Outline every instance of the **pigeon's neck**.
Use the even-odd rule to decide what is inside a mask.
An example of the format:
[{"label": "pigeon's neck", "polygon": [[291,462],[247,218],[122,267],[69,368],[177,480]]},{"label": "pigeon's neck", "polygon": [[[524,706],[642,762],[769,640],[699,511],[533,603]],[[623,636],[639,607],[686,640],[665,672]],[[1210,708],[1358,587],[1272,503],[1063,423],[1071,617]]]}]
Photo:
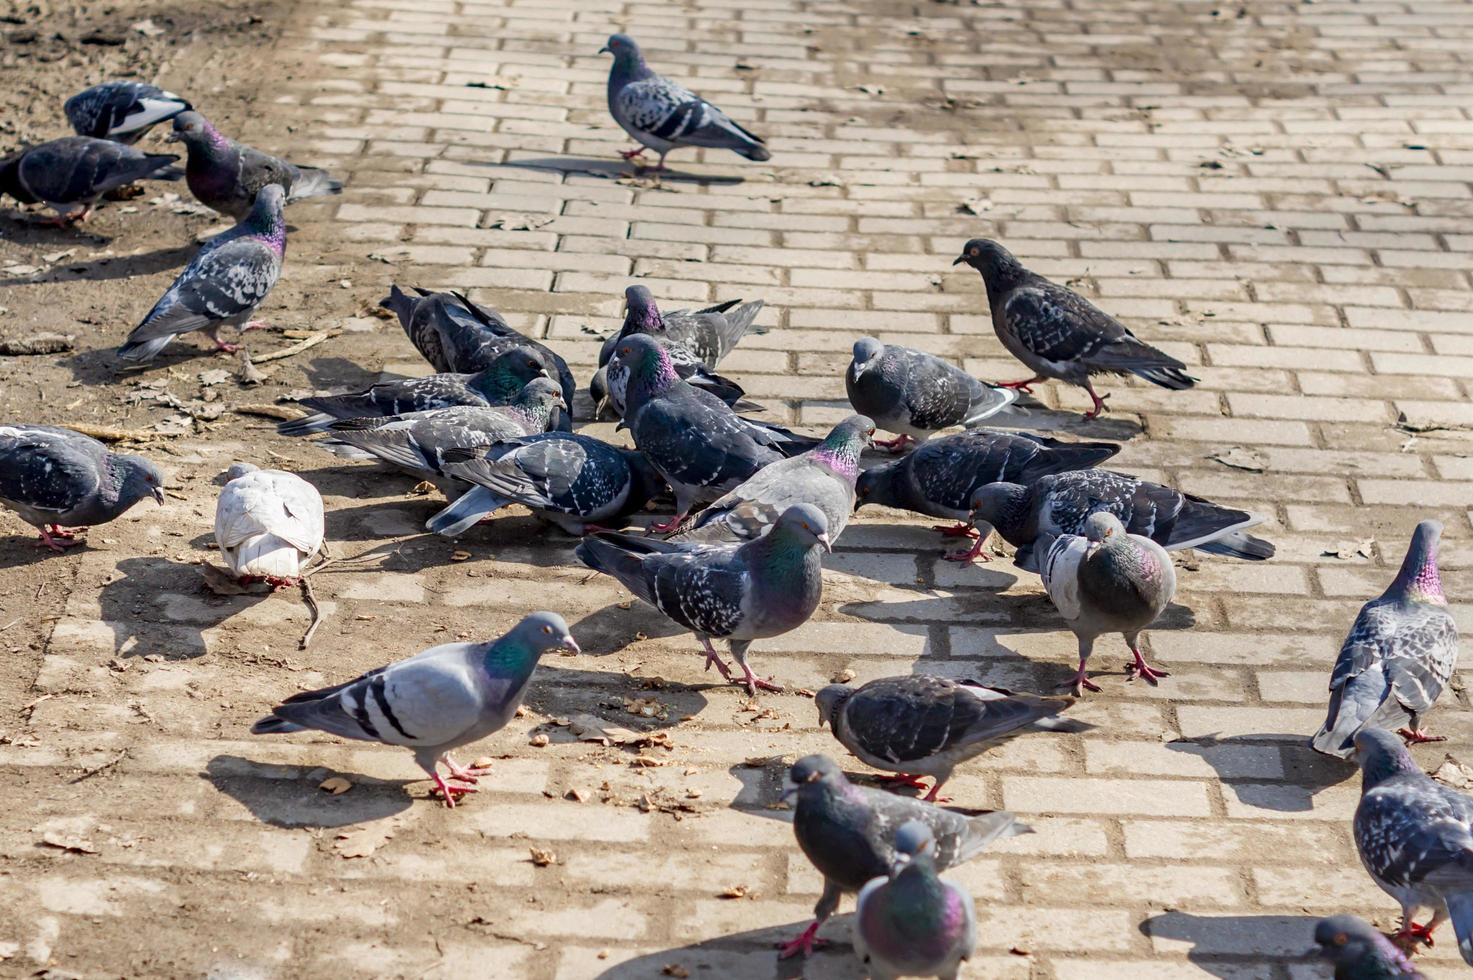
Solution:
[{"label": "pigeon's neck", "polygon": [[1437,562],[1438,541],[1419,528],[1397,576],[1382,598],[1446,605]]},{"label": "pigeon's neck", "polygon": [[750,561],[754,566],[762,568],[769,584],[777,584],[785,591],[817,571],[821,564],[818,543],[803,541],[792,529],[778,524],[761,537],[741,547],[751,550]]},{"label": "pigeon's neck", "polygon": [[[105,479],[101,481],[98,496],[104,503],[110,506],[118,503],[124,498],[125,490],[129,485],[129,477],[131,470],[127,462],[115,455],[109,454],[105,462]],[[134,498],[126,503],[130,505],[143,497],[143,493],[129,494]]]},{"label": "pigeon's neck", "polygon": [[938,938],[963,925],[965,912],[961,902],[951,894],[936,872],[933,859],[929,855],[921,854],[913,857],[897,874],[890,884],[890,907],[903,915],[905,921],[915,933],[912,939],[919,940],[923,937]]},{"label": "pigeon's neck", "polygon": [[631,408],[636,405],[642,405],[644,401],[667,390],[678,381],[679,377],[666,350],[658,348],[653,363],[642,364],[639,371],[630,378],[626,395],[626,407]]},{"label": "pigeon's neck", "polygon": [[190,163],[201,162],[217,163],[229,160],[236,151],[233,141],[220,132],[209,122],[204,122],[200,132],[187,136],[187,145],[190,152]]},{"label": "pigeon's neck", "polygon": [[627,314],[622,334],[626,336],[635,334],[662,335],[667,334],[667,328],[657,307],[652,304],[647,304],[638,309],[631,308]]},{"label": "pigeon's neck", "polygon": [[545,400],[539,398],[512,405],[508,409],[528,431],[535,432],[546,431],[551,412],[551,405]]},{"label": "pigeon's neck", "polygon": [[1422,771],[1405,747],[1397,747],[1391,751],[1378,751],[1374,758],[1366,760],[1363,766],[1363,781],[1362,792],[1369,790],[1395,776],[1413,773],[1422,776]]},{"label": "pigeon's neck", "polygon": [[859,477],[859,462],[863,447],[861,442],[849,432],[831,434],[811,452],[812,458],[852,483]]},{"label": "pigeon's neck", "polygon": [[1360,972],[1354,974],[1355,978],[1365,977],[1371,980],[1383,976],[1387,978],[1411,977],[1416,975],[1413,964],[1407,956],[1384,936],[1376,932],[1370,939],[1371,947],[1355,966]]},{"label": "pigeon's neck", "polygon": [[283,211],[278,208],[267,208],[264,203],[257,203],[248,217],[248,234],[270,247],[277,256],[284,256],[286,245],[286,224]]},{"label": "pigeon's neck", "polygon": [[887,506],[895,506],[898,502],[897,484],[899,477],[901,462],[894,462],[866,470],[858,477],[857,485],[865,491],[859,498],[858,506],[872,505]]},{"label": "pigeon's neck", "polygon": [[655,74],[648,66],[641,52],[623,52],[616,55],[611,76],[611,82],[622,84],[645,79]]},{"label": "pigeon's neck", "polygon": [[480,394],[492,403],[506,403],[515,398],[525,386],[524,382],[499,365],[494,364],[484,370],[470,377],[466,382],[468,387]]},{"label": "pigeon's neck", "polygon": [[1028,510],[1029,502],[1029,489],[1025,486],[1013,484],[997,484],[1005,488],[1006,496],[993,502],[990,506],[978,511],[978,517],[995,528],[1006,539],[1022,527]]},{"label": "pigeon's neck", "polygon": [[1028,282],[1035,277],[1012,256],[994,258],[983,277],[985,286],[990,305],[1013,289]]},{"label": "pigeon's neck", "polygon": [[486,672],[493,677],[504,679],[516,679],[530,677],[540,658],[540,654],[523,644],[506,639],[502,639],[487,646],[482,663]]}]

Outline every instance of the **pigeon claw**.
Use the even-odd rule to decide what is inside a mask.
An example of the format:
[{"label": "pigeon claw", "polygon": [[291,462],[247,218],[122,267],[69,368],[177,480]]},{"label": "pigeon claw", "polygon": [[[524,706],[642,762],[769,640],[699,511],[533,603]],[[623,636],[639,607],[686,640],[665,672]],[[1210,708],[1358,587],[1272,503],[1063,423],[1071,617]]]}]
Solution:
[{"label": "pigeon claw", "polygon": [[1083,697],[1085,690],[1096,692],[1102,691],[1101,687],[1090,680],[1082,666],[1071,680],[1056,686],[1060,688],[1071,688],[1075,697]]},{"label": "pigeon claw", "polygon": [[49,528],[44,526],[38,529],[39,537],[34,546],[39,548],[43,547],[48,548],[56,553],[62,553],[68,548],[84,543],[76,538],[76,532],[86,529],[80,528],[73,530],[63,528],[57,525],[50,525]]},{"label": "pigeon claw", "polygon": [[1093,408],[1082,416],[1084,421],[1091,421],[1099,417],[1108,407],[1105,402],[1111,397],[1109,393],[1101,397],[1090,388],[1089,393],[1093,401]]},{"label": "pigeon claw", "polygon": [[1025,394],[1032,394],[1032,385],[1041,382],[1046,379],[1040,377],[1034,377],[1028,379],[1017,381],[996,383],[996,387],[1016,390]]},{"label": "pigeon claw", "polygon": [[1448,736],[1432,735],[1421,729],[1414,729],[1403,727],[1396,732],[1402,737],[1408,745],[1444,741],[1448,740]]},{"label": "pigeon claw", "polygon": [[979,535],[970,548],[951,552],[943,556],[944,560],[963,563],[984,562],[991,562],[991,556],[984,554],[983,549],[988,537]]},{"label": "pigeon claw", "polygon": [[926,785],[922,776],[904,773],[894,773],[878,777],[884,782],[911,787],[917,789],[925,789]]},{"label": "pigeon claw", "polygon": [[1419,943],[1429,948],[1434,947],[1435,943],[1430,926],[1421,925],[1409,920],[1406,925],[1393,936],[1393,940],[1409,949]]},{"label": "pigeon claw", "polygon": [[820,949],[829,945],[828,941],[816,938],[820,923],[816,920],[802,933],[793,940],[781,945],[778,955],[778,959],[788,959],[800,953],[805,956],[809,955],[816,949]]},{"label": "pigeon claw", "polygon": [[654,523],[649,525],[647,529],[649,533],[662,534],[668,534],[676,530],[684,521],[687,515],[684,513],[680,513],[673,516],[668,522]]},{"label": "pigeon claw", "polygon": [[965,522],[960,522],[954,525],[935,525],[932,529],[938,531],[945,537],[958,537],[975,538],[980,534],[973,526]]},{"label": "pigeon claw", "polygon": [[458,796],[478,792],[478,787],[449,782],[436,771],[434,778],[436,785],[436,792],[444,799],[446,807],[451,809],[455,807]]},{"label": "pigeon claw", "polygon": [[620,156],[626,160],[632,160],[643,155],[647,148],[641,145],[637,148],[632,150],[623,150],[619,151]]},{"label": "pigeon claw", "polygon": [[892,453],[898,453],[902,451],[910,444],[916,441],[910,436],[906,434],[902,434],[893,439],[887,440],[875,440],[873,444],[875,448],[885,450]]},{"label": "pigeon claw", "polygon": [[952,798],[939,796],[940,782],[936,782],[922,799],[923,801],[941,804],[952,802]]},{"label": "pigeon claw", "polygon": [[1159,679],[1170,676],[1169,672],[1153,668],[1149,665],[1139,651],[1132,649],[1134,660],[1125,667],[1128,679],[1133,680],[1138,676],[1154,686],[1158,684]]}]

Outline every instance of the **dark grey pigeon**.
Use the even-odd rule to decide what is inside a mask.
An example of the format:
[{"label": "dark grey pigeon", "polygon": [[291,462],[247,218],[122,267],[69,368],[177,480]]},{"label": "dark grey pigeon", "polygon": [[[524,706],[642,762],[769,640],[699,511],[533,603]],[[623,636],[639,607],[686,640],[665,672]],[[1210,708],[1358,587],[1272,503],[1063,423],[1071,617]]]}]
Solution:
[{"label": "dark grey pigeon", "polygon": [[837,683],[821,689],[816,696],[820,727],[828,724],[837,740],[868,766],[898,775],[892,779],[923,789],[919,776],[932,776],[933,783],[924,799],[932,802],[957,766],[1031,727],[1044,730],[1070,727],[1055,718],[1075,702],[1066,698],[1046,698],[989,687],[972,680],[957,681],[933,675],[917,674],[876,679],[856,689]]},{"label": "dark grey pigeon", "polygon": [[38,545],[59,552],[75,543],[75,531],[114,520],[147,496],[163,505],[163,475],[156,465],[139,455],[116,455],[95,439],[64,428],[25,424],[0,426],[0,503],[40,531]]},{"label": "dark grey pigeon", "polygon": [[728,149],[750,160],[767,161],[771,156],[761,139],[734,122],[719,109],[676,82],[656,73],[648,67],[638,46],[627,34],[613,34],[600,52],[615,55],[608,81],[608,101],[610,113],[618,124],[642,146],[635,151],[620,151],[626,160],[639,157],[647,147],[660,155],[655,170],[664,170],[664,158],[673,149],[688,146]]},{"label": "dark grey pigeon", "polygon": [[692,517],[675,532],[674,539],[695,542],[737,544],[757,538],[767,531],[788,507],[801,503],[813,504],[826,515],[831,543],[837,541],[855,508],[855,482],[859,474],[859,458],[876,431],[870,419],[855,414],[837,425],[816,448],[797,456],[768,464],[746,481]]},{"label": "dark grey pigeon", "polygon": [[67,99],[63,110],[77,135],[134,144],[156,124],[166,121],[191,108],[190,103],[179,96],[150,84],[131,81],[112,81],[93,86]]},{"label": "dark grey pigeon", "polygon": [[335,420],[393,416],[456,406],[508,405],[535,379],[548,377],[541,362],[531,351],[513,350],[502,353],[490,366],[476,374],[438,374],[420,378],[400,379],[376,384],[360,392],[302,398],[298,404],[314,413],[278,424],[277,433],[289,436],[301,436],[327,431]]},{"label": "dark grey pigeon", "polygon": [[1388,940],[1386,936],[1363,920],[1353,915],[1341,914],[1322,919],[1316,925],[1314,936],[1319,955],[1334,964],[1334,980],[1425,980],[1424,975],[1415,969],[1409,957]]},{"label": "dark grey pigeon", "polygon": [[[314,730],[352,739],[409,747],[418,765],[433,779],[447,807],[453,807],[457,796],[476,792],[476,779],[487,771],[459,766],[448,753],[494,734],[514,718],[541,655],[554,648],[580,652],[562,617],[552,612],[532,612],[501,638],[487,643],[453,643],[432,647],[412,657],[373,670],[352,681],[291,696],[252,726],[252,734],[278,734]],[[438,772],[437,764],[444,761],[450,773],[449,781]]]},{"label": "dark grey pigeon", "polygon": [[1130,533],[1148,537],[1169,551],[1194,548],[1210,553],[1247,560],[1264,560],[1276,553],[1273,544],[1247,534],[1245,529],[1263,522],[1261,517],[1211,503],[1202,498],[1110,471],[1094,469],[1048,475],[1027,486],[1000,481],[980,488],[973,496],[971,520],[988,524],[1018,550],[1014,560],[1020,569],[1038,572],[1041,559],[1034,545],[1041,534],[1081,534],[1088,515],[1101,511],[1113,513]]},{"label": "dark grey pigeon", "polygon": [[897,345],[886,345],[871,337],[864,337],[855,342],[845,381],[849,401],[856,411],[873,418],[878,427],[899,434],[895,439],[875,443],[879,447],[898,451],[910,443],[924,442],[938,431],[955,426],[973,427],[1008,408],[1018,398],[1018,392],[981,382],[955,366],[933,355]]},{"label": "dark grey pigeon", "polygon": [[636,446],[665,478],[676,496],[676,514],[668,523],[652,525],[650,529],[664,534],[680,526],[694,505],[711,501],[736,487],[768,464],[817,446],[817,440],[797,436],[783,428],[744,419],[716,397],[693,387],[676,375],[667,352],[651,337],[637,334],[620,342],[610,363],[618,369],[628,365],[627,412],[624,423],[630,430]]},{"label": "dark grey pigeon", "polygon": [[276,185],[284,189],[286,203],[323,195],[341,193],[342,184],[323,170],[296,165],[225,137],[203,116],[191,110],[174,116],[171,140],[185,142],[188,154],[185,175],[190,190],[201,203],[239,221],[247,215],[258,192],[265,186]]},{"label": "dark grey pigeon", "polygon": [[[1402,909],[1402,925],[1396,939],[1409,942],[1421,940],[1430,946],[1435,929],[1450,918],[1463,960],[1473,966],[1473,798],[1436,782],[1420,770],[1399,737],[1382,729],[1363,728],[1354,738],[1363,777],[1361,799],[1353,818],[1353,835],[1363,865],[1379,887],[1398,902]],[[1414,923],[1417,910],[1430,907],[1434,915],[1426,927]]]},{"label": "dark grey pigeon", "polygon": [[476,373],[484,370],[506,351],[522,349],[535,352],[549,376],[559,383],[568,411],[559,412],[554,427],[568,432],[571,428],[571,412],[576,386],[572,373],[564,359],[546,346],[512,328],[496,310],[478,305],[459,292],[432,292],[414,286],[416,298],[391,285],[391,293],[378,304],[395,313],[412,344],[439,373]]},{"label": "dark grey pigeon", "polygon": [[1033,832],[1005,810],[969,817],[926,802],[852,784],[836,764],[824,755],[810,755],[798,760],[789,773],[792,785],[784,799],[795,800],[793,825],[798,845],[825,880],[824,891],[815,907],[815,920],[801,935],[783,947],[779,958],[810,953],[822,943],[816,938],[820,927],[835,912],[844,893],[857,893],[874,877],[888,876],[897,856],[894,843],[897,832],[907,821],[918,820],[930,829],[935,841],[934,860],[938,871],[972,860],[992,841]]},{"label": "dark grey pigeon", "polygon": [[896,832],[895,847],[897,858],[888,876],[873,879],[858,893],[853,940],[856,954],[872,980],[893,980],[900,977],[920,976],[956,980],[962,963],[971,958],[976,948],[976,914],[973,899],[964,888],[940,879],[935,860],[936,842],[929,826],[919,821],[908,821]]},{"label": "dark grey pigeon", "polygon": [[1421,722],[1450,679],[1458,658],[1458,633],[1443,592],[1436,558],[1442,525],[1429,519],[1418,524],[1398,575],[1382,595],[1363,606],[1342,647],[1332,673],[1328,718],[1311,742],[1316,751],[1346,759],[1354,753],[1354,735],[1365,726],[1398,730],[1408,740],[1417,742],[1445,740],[1422,731]]},{"label": "dark grey pigeon", "polygon": [[1055,378],[1087,390],[1094,404],[1084,419],[1095,419],[1105,408],[1105,400],[1092,389],[1092,374],[1136,375],[1165,389],[1182,390],[1196,385],[1196,380],[1185,373],[1184,363],[1137,339],[1128,328],[1071,290],[1028,270],[998,242],[973,238],[953,264],[966,263],[982,274],[996,336],[1007,350],[1034,373],[1032,378],[1003,385],[1028,392],[1032,384]]},{"label": "dark grey pigeon", "polygon": [[768,533],[741,546],[697,545],[605,531],[584,539],[574,553],[587,566],[617,578],[627,589],[674,621],[694,631],[704,646],[708,671],[713,664],[727,681],[732,681],[730,670],[711,644],[711,637],[726,637],[751,695],[758,689],[781,690],[779,686],[757,678],[746,661],[751,641],[785,634],[806,622],[817,608],[822,592],[820,549],[831,550],[824,513],[810,504],[801,504],[787,509]]},{"label": "dark grey pigeon", "polygon": [[613,446],[584,435],[554,432],[506,440],[482,449],[453,450],[446,453],[443,470],[448,476],[474,485],[471,490],[426,522],[427,530],[454,537],[502,507],[514,502],[530,508],[535,515],[577,536],[624,525],[627,517],[639,511],[664,489],[664,480],[639,452]]},{"label": "dark grey pigeon", "polygon": [[169,167],[179,158],[171,154],[146,154],[134,147],[104,139],[74,136],[54,140],[21,150],[0,161],[0,191],[25,204],[43,203],[57,213],[51,221],[58,225],[85,220],[100,197],[109,191],[141,179],[178,179],[178,172]]},{"label": "dark grey pigeon", "polygon": [[[710,393],[735,410],[761,410],[762,405],[745,400],[745,391],[738,383],[706,368],[685,345],[657,336],[656,343],[665,350],[678,377],[696,388]],[[590,383],[590,394],[595,397],[595,404],[600,413],[607,408],[616,418],[623,418],[626,411],[626,394],[629,372],[626,364],[612,362],[598,370]]]},{"label": "dark grey pigeon", "polygon": [[1121,447],[1110,443],[1070,443],[1035,435],[975,429],[926,441],[911,452],[887,464],[869,469],[860,474],[856,488],[858,506],[875,505],[900,508],[931,516],[961,522],[956,525],[935,527],[948,537],[976,537],[972,548],[945,556],[951,561],[991,560],[981,551],[986,537],[978,534],[969,522],[973,495],[981,488],[996,481],[1026,485],[1053,473],[1090,468],[1116,455]]},{"label": "dark grey pigeon", "polygon": [[264,187],[249,215],[236,226],[206,241],[197,254],[116,352],[121,359],[137,363],[151,362],[176,336],[203,329],[219,350],[234,352],[239,345],[222,340],[219,330],[230,325],[241,333],[267,325],[250,319],[280,277],[286,246],[286,231],[280,187]]}]

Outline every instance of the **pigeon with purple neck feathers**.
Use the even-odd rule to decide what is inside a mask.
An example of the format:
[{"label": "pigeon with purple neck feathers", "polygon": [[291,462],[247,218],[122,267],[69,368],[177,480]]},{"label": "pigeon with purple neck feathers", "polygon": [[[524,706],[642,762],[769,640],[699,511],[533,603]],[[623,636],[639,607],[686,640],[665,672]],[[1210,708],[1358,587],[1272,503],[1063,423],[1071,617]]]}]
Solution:
[{"label": "pigeon with purple neck feathers", "polygon": [[664,170],[665,157],[671,150],[686,146],[728,149],[750,160],[767,161],[771,155],[761,139],[734,122],[722,111],[684,87],[649,68],[638,45],[627,34],[613,34],[599,53],[613,53],[614,59],[607,85],[609,110],[615,121],[642,146],[635,151],[620,151],[626,160],[639,157],[647,147],[660,155],[655,170]]},{"label": "pigeon with purple neck feathers", "polygon": [[870,505],[895,507],[960,523],[934,528],[948,537],[976,537],[973,547],[945,556],[954,561],[991,560],[982,551],[986,537],[977,533],[969,521],[973,496],[981,488],[997,481],[1026,485],[1046,475],[1096,466],[1120,452],[1120,445],[1108,443],[1070,443],[1036,435],[977,429],[928,440],[909,453],[884,465],[870,468],[860,475],[856,488],[859,507]]},{"label": "pigeon with purple neck feathers", "polygon": [[1322,919],[1316,925],[1314,936],[1318,955],[1334,964],[1333,980],[1425,980],[1424,975],[1416,970],[1408,956],[1368,923],[1356,916],[1341,914]]},{"label": "pigeon with purple neck feathers", "polygon": [[781,691],[781,687],[756,677],[746,659],[751,641],[785,634],[805,623],[818,607],[822,593],[820,549],[831,550],[824,513],[812,504],[798,504],[785,511],[767,534],[739,546],[701,545],[604,531],[584,539],[574,553],[587,566],[610,575],[669,618],[695,632],[704,646],[707,671],[714,665],[726,681],[734,681],[729,668],[711,644],[712,637],[728,639],[731,653],[744,674],[740,680],[754,696],[758,688]]},{"label": "pigeon with purple neck feathers", "polygon": [[1009,812],[999,811],[971,817],[915,799],[852,784],[832,760],[822,755],[812,755],[799,759],[789,772],[791,787],[784,792],[784,799],[794,804],[794,831],[800,849],[825,879],[824,890],[814,909],[815,919],[802,934],[782,947],[780,958],[809,953],[824,943],[816,938],[820,928],[837,909],[843,893],[857,893],[876,877],[888,876],[896,860],[895,837],[901,826],[910,821],[921,821],[933,834],[935,868],[941,871],[973,859],[992,841],[1034,832]]},{"label": "pigeon with purple neck feathers", "polygon": [[43,425],[0,425],[0,505],[11,510],[39,531],[38,545],[59,552],[77,543],[75,531],[114,520],[140,501],[151,496],[161,507],[164,503],[163,474],[155,464],[141,456],[114,454],[94,438],[67,429]]},{"label": "pigeon with purple neck feathers", "polygon": [[98,199],[109,191],[142,179],[177,179],[178,171],[170,166],[179,158],[171,154],[148,154],[122,143],[82,136],[72,136],[54,140],[21,150],[0,161],[0,193],[7,194],[23,204],[43,203],[57,213],[50,221],[57,225],[86,220]]},{"label": "pigeon with purple neck feathers", "polygon": [[93,86],[68,98],[64,104],[64,112],[77,135],[131,144],[135,143],[156,124],[166,121],[191,108],[190,103],[179,96],[151,84],[131,81],[110,81]]},{"label": "pigeon with purple neck feathers", "polygon": [[1008,408],[1018,397],[1017,392],[981,382],[955,366],[931,354],[895,345],[887,345],[871,337],[862,337],[853,346],[852,361],[844,376],[848,398],[855,410],[872,417],[879,428],[898,433],[897,439],[875,443],[878,447],[898,451],[910,443],[923,443],[938,431],[955,426],[973,427]]},{"label": "pigeon with purple neck feathers", "polygon": [[936,865],[936,841],[930,826],[915,820],[904,823],[895,835],[896,858],[888,875],[874,878],[860,890],[857,900],[853,948],[872,980],[894,980],[901,977],[934,977],[940,980],[956,980],[961,964],[972,957],[977,943],[976,914],[972,897],[964,889],[940,879]]},{"label": "pigeon with purple neck feathers", "polygon": [[220,213],[241,220],[248,214],[259,191],[270,184],[280,186],[285,193],[285,203],[323,195],[341,193],[342,185],[323,170],[299,166],[239,143],[222,134],[200,113],[190,110],[174,116],[170,141],[184,141],[188,156],[184,175],[190,190],[200,202]]},{"label": "pigeon with purple neck feathers", "polygon": [[855,482],[859,475],[859,458],[874,436],[874,425],[867,417],[855,415],[844,420],[815,448],[797,456],[768,464],[746,481],[687,520],[671,539],[705,543],[740,543],[754,539],[765,533],[788,507],[801,503],[813,504],[826,515],[831,543],[837,541],[855,508]]},{"label": "pigeon with purple neck feathers", "polygon": [[[457,796],[476,792],[476,779],[486,771],[459,766],[448,753],[496,733],[515,716],[541,655],[554,648],[580,652],[562,617],[552,612],[532,612],[499,639],[486,643],[453,643],[432,647],[416,655],[373,670],[352,681],[292,695],[252,726],[252,734],[280,734],[314,729],[350,739],[408,747],[413,751],[416,763],[433,779],[447,807],[454,807]],[[444,762],[450,773],[450,781],[439,773],[437,763]]]},{"label": "pigeon with purple neck feathers", "polygon": [[815,698],[821,728],[827,723],[837,740],[868,766],[895,774],[890,780],[921,788],[920,775],[934,778],[925,800],[936,801],[941,788],[957,766],[1029,728],[1066,730],[1070,726],[1055,717],[1075,703],[1069,698],[1046,698],[988,687],[976,681],[958,681],[925,673],[876,679],[856,689],[840,683],[821,688]]},{"label": "pigeon with purple neck feathers", "polygon": [[1085,537],[1067,534],[1055,538],[1047,549],[1040,575],[1049,597],[1079,641],[1079,667],[1070,683],[1075,696],[1082,696],[1084,688],[1095,692],[1101,689],[1087,678],[1086,666],[1096,639],[1103,634],[1121,632],[1134,658],[1127,671],[1154,684],[1168,673],[1149,667],[1139,649],[1139,634],[1159,617],[1174,596],[1176,581],[1174,566],[1166,550],[1148,537],[1127,533],[1124,525],[1110,512],[1096,512],[1085,519]]},{"label": "pigeon with purple neck feathers", "polygon": [[1094,419],[1106,408],[1105,399],[1095,392],[1090,377],[1095,374],[1134,374],[1163,388],[1182,391],[1197,384],[1180,361],[1137,339],[1129,329],[1070,289],[1029,271],[999,243],[982,238],[968,241],[953,265],[964,263],[977,270],[983,277],[995,333],[1005,349],[1032,371],[1035,377],[1003,385],[1028,393],[1032,384],[1052,378],[1086,389],[1094,404],[1084,419]]},{"label": "pigeon with purple neck feathers", "polygon": [[456,406],[486,406],[511,404],[533,380],[547,377],[545,367],[531,351],[509,350],[497,357],[489,367],[475,374],[438,374],[425,377],[400,379],[379,383],[359,392],[314,396],[299,400],[301,407],[312,410],[312,414],[277,424],[277,433],[288,436],[303,436],[327,431],[336,420],[396,416]]},{"label": "pigeon with purple neck feathers", "polygon": [[[1363,776],[1361,798],[1352,822],[1353,836],[1363,865],[1377,885],[1401,905],[1403,917],[1397,941],[1433,943],[1432,933],[1450,918],[1464,962],[1473,964],[1473,798],[1433,781],[1417,765],[1398,736],[1379,728],[1364,728],[1355,735],[1355,745]],[[1433,917],[1425,927],[1414,922],[1415,913],[1423,907],[1433,910]]]},{"label": "pigeon with purple neck feathers", "polygon": [[986,523],[1018,550],[1014,562],[1023,570],[1038,572],[1040,556],[1036,543],[1040,535],[1080,534],[1089,515],[1103,511],[1116,515],[1130,533],[1145,535],[1169,551],[1194,548],[1216,555],[1256,561],[1272,557],[1276,550],[1271,543],[1247,534],[1246,529],[1263,522],[1259,516],[1218,505],[1175,489],[1106,470],[1091,469],[1047,475],[1026,486],[1009,482],[997,482],[979,488],[972,497],[970,521]]},{"label": "pigeon with purple neck feathers", "polygon": [[1342,647],[1331,676],[1328,718],[1311,743],[1315,750],[1347,760],[1354,752],[1354,735],[1366,726],[1398,730],[1408,740],[1418,742],[1444,740],[1423,731],[1420,723],[1450,679],[1458,658],[1458,633],[1442,589],[1436,558],[1442,524],[1428,519],[1417,526],[1398,575],[1381,597],[1364,604]]},{"label": "pigeon with purple neck feathers", "polygon": [[265,325],[249,319],[280,277],[286,246],[286,227],[282,210],[283,192],[272,184],[262,189],[250,213],[236,226],[206,241],[198,253],[116,352],[121,359],[137,363],[151,362],[176,336],[203,329],[220,350],[233,352],[239,346],[222,340],[218,332],[227,325],[242,333]]}]

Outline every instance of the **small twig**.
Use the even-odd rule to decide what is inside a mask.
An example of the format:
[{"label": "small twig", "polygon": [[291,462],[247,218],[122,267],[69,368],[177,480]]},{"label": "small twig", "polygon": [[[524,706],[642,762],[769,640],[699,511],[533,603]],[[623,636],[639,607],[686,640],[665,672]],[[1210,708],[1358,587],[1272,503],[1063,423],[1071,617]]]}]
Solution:
[{"label": "small twig", "polygon": [[72,784],[76,784],[111,768],[121,762],[128,754],[128,750],[124,749],[113,759],[100,765],[85,771],[80,775],[69,781]]},{"label": "small twig", "polygon": [[319,572],[325,568],[338,562],[338,558],[325,558],[312,568],[306,571],[301,575],[301,579],[305,580],[309,577]]},{"label": "small twig", "polygon": [[180,435],[183,432],[173,432],[169,433],[150,431],[130,430],[78,422],[63,422],[64,427],[105,442],[141,442]]},{"label": "small twig", "polygon": [[303,412],[286,407],[266,404],[245,404],[231,407],[233,411],[239,414],[254,415],[288,421],[301,417]]},{"label": "small twig", "polygon": [[21,622],[21,619],[16,619],[0,627],[0,633],[2,633]]},{"label": "small twig", "polygon": [[328,339],[339,335],[341,330],[327,330],[315,333],[294,345],[262,355],[252,357],[251,362],[255,364],[265,363],[290,357],[303,352],[324,342]]},{"label": "small twig", "polygon": [[311,623],[299,642],[299,650],[306,650],[310,643],[323,618],[309,578],[305,574],[299,579],[299,583],[303,598],[312,615]]}]

